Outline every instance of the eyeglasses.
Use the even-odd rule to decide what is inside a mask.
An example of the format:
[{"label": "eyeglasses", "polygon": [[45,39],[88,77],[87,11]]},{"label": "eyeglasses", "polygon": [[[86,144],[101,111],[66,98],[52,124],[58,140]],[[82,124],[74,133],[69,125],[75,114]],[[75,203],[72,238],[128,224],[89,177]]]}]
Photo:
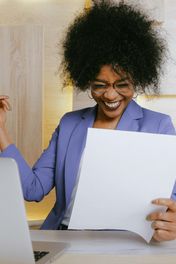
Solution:
[{"label": "eyeglasses", "polygon": [[112,87],[113,87],[116,92],[119,93],[124,94],[129,92],[132,88],[131,84],[127,78],[119,80],[118,80],[113,83],[112,84],[107,82],[96,80],[95,81],[90,83],[90,88],[92,92],[98,95],[101,95],[108,91],[109,88]]}]

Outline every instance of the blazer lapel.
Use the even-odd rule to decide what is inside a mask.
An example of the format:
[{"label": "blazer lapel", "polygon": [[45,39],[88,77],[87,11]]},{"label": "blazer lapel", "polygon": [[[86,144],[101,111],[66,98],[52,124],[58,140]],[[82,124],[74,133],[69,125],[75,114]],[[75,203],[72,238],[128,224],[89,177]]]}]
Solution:
[{"label": "blazer lapel", "polygon": [[70,138],[70,142],[69,142],[66,156],[65,165],[65,183],[66,203],[66,208],[70,202],[72,191],[74,187],[77,175],[81,157],[84,149],[86,140],[87,132],[88,127],[92,127],[95,118],[96,112],[96,107],[92,107],[94,108],[89,109],[82,117],[80,121],[76,126],[74,129]]},{"label": "blazer lapel", "polygon": [[139,118],[140,120],[143,116],[142,108],[132,100],[128,105],[121,118],[118,124],[116,129],[118,130],[131,131],[139,131]]}]

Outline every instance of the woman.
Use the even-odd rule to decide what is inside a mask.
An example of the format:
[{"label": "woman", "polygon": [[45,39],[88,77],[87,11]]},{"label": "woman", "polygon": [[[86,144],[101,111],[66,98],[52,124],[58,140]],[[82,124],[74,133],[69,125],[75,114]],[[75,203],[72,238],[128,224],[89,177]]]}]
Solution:
[{"label": "woman", "polygon": [[[69,78],[78,89],[89,92],[98,105],[94,107],[72,112],[65,114],[61,120],[52,137],[49,146],[43,153],[32,169],[28,166],[17,148],[13,145],[5,128],[6,113],[10,107],[7,96],[0,96],[1,107],[0,112],[0,141],[1,157],[13,157],[17,162],[19,167],[24,196],[27,201],[40,201],[54,186],[56,190],[56,203],[42,226],[42,229],[66,229],[68,225],[79,176],[79,168],[84,147],[88,127],[134,131],[165,134],[176,134],[173,125],[169,116],[142,108],[132,99],[139,93],[159,93],[158,82],[165,49],[163,42],[157,35],[152,26],[152,21],[140,11],[129,5],[122,3],[117,4],[108,1],[95,1],[94,5],[88,12],[84,12],[78,16],[68,30],[63,45],[64,52],[63,61],[63,68],[65,75],[65,80]],[[160,205],[166,205],[169,209],[164,213],[159,211],[148,216],[148,220],[153,220],[152,226],[155,230],[153,238],[159,241],[171,240],[176,238],[176,204],[173,190],[172,199],[156,199],[153,203]]]}]

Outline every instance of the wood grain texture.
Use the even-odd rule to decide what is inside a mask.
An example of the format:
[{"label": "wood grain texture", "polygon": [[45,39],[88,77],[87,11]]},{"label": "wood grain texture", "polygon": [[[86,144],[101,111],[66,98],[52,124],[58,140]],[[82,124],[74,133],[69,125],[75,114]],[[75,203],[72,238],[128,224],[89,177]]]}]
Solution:
[{"label": "wood grain texture", "polygon": [[12,106],[12,110],[7,121],[7,125],[10,133],[15,143],[23,154],[29,164],[33,164],[38,157],[42,149],[42,64],[43,56],[42,52],[43,38],[43,31],[41,26],[0,26],[0,62],[1,60],[0,69],[0,93],[9,95]]},{"label": "wood grain texture", "polygon": [[[24,156],[27,162],[31,165],[37,160],[42,150],[42,107],[43,99],[42,101],[43,87],[43,30],[42,26],[34,25],[27,25],[25,26],[0,26],[0,62],[1,60],[0,69],[0,94],[6,94],[10,96],[10,101],[12,106],[12,110],[9,114],[7,121],[7,126],[13,140]],[[36,203],[26,203],[28,218],[33,213],[35,219],[37,210],[39,218],[40,210]],[[42,208],[44,202],[39,206]],[[46,203],[51,207],[51,204]],[[49,208],[47,208],[48,213]]]}]

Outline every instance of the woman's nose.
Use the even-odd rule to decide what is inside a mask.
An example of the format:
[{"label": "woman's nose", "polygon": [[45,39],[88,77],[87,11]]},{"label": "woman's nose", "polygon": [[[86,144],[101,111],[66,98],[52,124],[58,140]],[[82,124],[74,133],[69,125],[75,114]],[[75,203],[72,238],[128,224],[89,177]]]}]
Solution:
[{"label": "woman's nose", "polygon": [[109,99],[110,100],[111,100],[118,97],[119,95],[119,94],[111,85],[104,94],[104,97]]}]

